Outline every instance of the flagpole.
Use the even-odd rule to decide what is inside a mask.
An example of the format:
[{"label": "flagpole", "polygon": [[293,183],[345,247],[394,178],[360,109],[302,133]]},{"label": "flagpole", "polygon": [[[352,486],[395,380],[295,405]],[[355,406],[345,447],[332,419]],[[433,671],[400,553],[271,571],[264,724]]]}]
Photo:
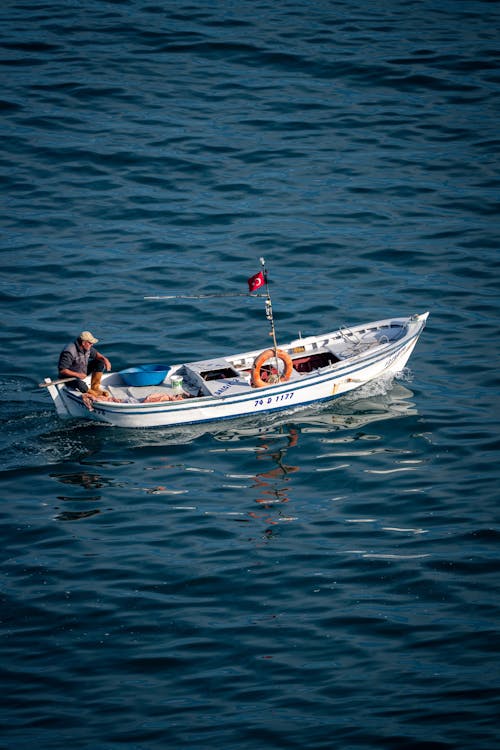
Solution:
[{"label": "flagpole", "polygon": [[266,317],[270,323],[271,329],[271,333],[273,340],[273,346],[275,357],[276,368],[278,373],[278,380],[280,380],[279,375],[279,369],[278,356],[277,352],[278,348],[273,314],[271,297],[268,280],[267,271],[265,264],[265,259],[261,256],[260,261],[264,278],[266,290],[266,301],[265,305]]}]

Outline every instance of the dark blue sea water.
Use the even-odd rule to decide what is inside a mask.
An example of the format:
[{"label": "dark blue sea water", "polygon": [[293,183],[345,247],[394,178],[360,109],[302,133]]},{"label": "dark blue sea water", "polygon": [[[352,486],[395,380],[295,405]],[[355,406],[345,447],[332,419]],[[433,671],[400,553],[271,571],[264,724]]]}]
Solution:
[{"label": "dark blue sea water", "polygon": [[[5,0],[0,10],[2,259],[0,290],[1,542],[1,748],[132,750],[227,748],[233,750],[490,749],[498,747],[499,625],[498,249],[499,6],[493,2],[434,0],[209,1]],[[146,294],[241,294],[263,255],[269,265],[278,340],[329,330],[341,325],[430,310],[429,323],[401,379],[377,383],[326,408],[281,415],[280,420],[228,422],[214,431],[122,431],[93,424],[59,421],[38,382],[54,373],[59,350],[83,328],[93,330],[115,369],[143,362],[174,362],[268,346],[268,327],[261,301],[235,297],[147,302]]]}]

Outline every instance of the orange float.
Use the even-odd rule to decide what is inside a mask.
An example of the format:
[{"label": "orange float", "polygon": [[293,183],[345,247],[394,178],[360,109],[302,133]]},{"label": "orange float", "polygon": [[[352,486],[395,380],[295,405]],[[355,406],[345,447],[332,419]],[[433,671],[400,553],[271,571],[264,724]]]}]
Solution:
[{"label": "orange float", "polygon": [[252,371],[252,387],[263,387],[270,384],[261,378],[261,370],[266,361],[272,358],[281,360],[283,363],[285,368],[283,374],[279,376],[279,382],[284,382],[288,381],[293,370],[293,363],[291,357],[284,351],[280,349],[268,349],[263,352],[255,359]]}]

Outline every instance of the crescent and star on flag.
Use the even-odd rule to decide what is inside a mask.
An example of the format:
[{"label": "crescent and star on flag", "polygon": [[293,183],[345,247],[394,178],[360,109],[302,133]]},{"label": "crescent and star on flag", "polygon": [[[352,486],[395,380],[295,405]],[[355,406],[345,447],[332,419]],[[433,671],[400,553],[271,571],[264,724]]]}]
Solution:
[{"label": "crescent and star on flag", "polygon": [[249,292],[253,292],[259,289],[264,285],[265,281],[264,275],[262,271],[255,274],[248,279]]}]

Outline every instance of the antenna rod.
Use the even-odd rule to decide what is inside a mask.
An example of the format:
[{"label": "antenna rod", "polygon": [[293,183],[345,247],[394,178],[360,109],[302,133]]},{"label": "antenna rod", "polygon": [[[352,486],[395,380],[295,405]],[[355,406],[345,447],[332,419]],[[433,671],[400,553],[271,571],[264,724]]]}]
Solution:
[{"label": "antenna rod", "polygon": [[236,297],[261,297],[265,295],[242,293],[233,293],[229,294],[221,293],[216,294],[182,295],[164,295],[146,296],[142,298],[145,300],[152,300],[175,299],[198,299],[213,298]]}]

